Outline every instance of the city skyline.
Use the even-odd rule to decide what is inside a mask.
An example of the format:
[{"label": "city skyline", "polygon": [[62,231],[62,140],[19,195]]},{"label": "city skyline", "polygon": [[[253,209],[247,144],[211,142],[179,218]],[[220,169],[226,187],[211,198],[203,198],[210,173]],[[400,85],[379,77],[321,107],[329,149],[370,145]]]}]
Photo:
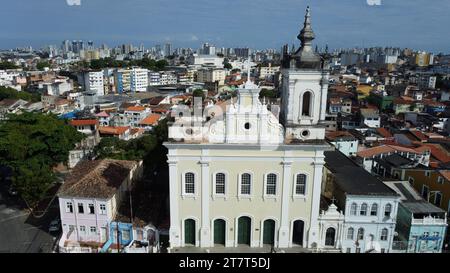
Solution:
[{"label": "city skyline", "polygon": [[[449,39],[442,34],[450,21],[445,15],[446,7],[450,7],[450,3],[441,0],[431,7],[423,0],[412,2],[400,0],[383,1],[381,5],[370,5],[364,0],[338,1],[324,0],[319,2],[286,0],[274,3],[266,0],[252,1],[210,2],[202,0],[191,1],[187,3],[177,0],[162,1],[158,0],[147,1],[141,0],[128,1],[124,3],[114,0],[83,0],[80,6],[69,6],[65,0],[47,0],[36,3],[29,0],[21,0],[4,3],[0,16],[3,25],[8,25],[18,14],[22,14],[22,19],[14,24],[14,28],[0,30],[0,48],[4,49],[29,46],[36,48],[51,44],[60,45],[62,40],[70,39],[93,40],[97,46],[103,43],[113,46],[124,43],[143,44],[147,47],[152,45],[170,42],[176,47],[198,47],[206,41],[222,47],[279,48],[285,43],[299,45],[294,34],[299,32],[302,21],[302,14],[307,5],[311,6],[313,17],[312,25],[319,38],[314,43],[321,48],[328,44],[330,49],[374,46],[405,47],[436,52],[446,52]],[[420,39],[411,39],[415,32]],[[117,20],[118,16],[122,16],[123,20]]]}]

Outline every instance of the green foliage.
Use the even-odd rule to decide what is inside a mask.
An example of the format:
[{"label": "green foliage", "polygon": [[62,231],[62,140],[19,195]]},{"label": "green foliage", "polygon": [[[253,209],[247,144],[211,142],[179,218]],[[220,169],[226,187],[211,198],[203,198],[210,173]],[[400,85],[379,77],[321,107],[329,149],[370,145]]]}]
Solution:
[{"label": "green foliage", "polygon": [[231,74],[234,74],[238,72],[240,72],[242,71],[238,68],[231,70]]},{"label": "green foliage", "polygon": [[36,102],[40,101],[40,94],[36,93],[31,93],[24,91],[20,91],[20,92],[12,88],[8,87],[4,87],[0,86],[0,100],[7,99],[22,99],[27,101]]},{"label": "green foliage", "polygon": [[227,69],[232,69],[233,68],[231,64],[229,63],[224,63],[224,68]]},{"label": "green foliage", "polygon": [[10,62],[4,61],[6,62],[0,62],[0,70],[13,69],[15,69],[19,67],[14,64]]},{"label": "green foliage", "polygon": [[202,99],[205,99],[205,94],[203,90],[201,89],[195,89],[193,92],[193,96],[196,97],[202,97]]},{"label": "green foliage", "polygon": [[259,97],[262,98],[264,97],[269,98],[274,98],[278,95],[277,94],[274,90],[262,89],[259,94]]},{"label": "green foliage", "polygon": [[69,155],[69,151],[73,149],[76,143],[80,142],[85,137],[71,126],[67,125],[64,120],[60,120],[53,114],[48,115],[40,113],[25,113],[20,115],[10,114],[7,120],[0,122],[0,164],[10,167],[13,171],[13,184],[18,190],[22,197],[32,206],[36,205],[45,195],[48,189],[53,185],[54,179],[52,168],[58,164],[67,160]]},{"label": "green foliage", "polygon": [[47,61],[40,61],[42,62],[38,62],[36,66],[37,69],[40,70],[44,70],[45,67],[51,67],[51,64]]},{"label": "green foliage", "polygon": [[145,135],[137,139],[133,139],[128,141],[121,140],[115,137],[110,137],[102,138],[99,144],[94,150],[94,152],[98,157],[100,159],[107,158],[125,160],[142,160],[149,151],[153,150],[157,143],[156,137],[153,135]]}]

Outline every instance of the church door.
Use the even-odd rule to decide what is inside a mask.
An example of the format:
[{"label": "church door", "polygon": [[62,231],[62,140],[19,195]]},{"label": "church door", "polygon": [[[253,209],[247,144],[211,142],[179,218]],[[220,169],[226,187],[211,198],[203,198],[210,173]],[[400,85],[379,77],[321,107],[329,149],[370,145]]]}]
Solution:
[{"label": "church door", "polygon": [[273,220],[266,220],[265,222],[264,220],[263,231],[263,244],[269,244],[273,245],[274,244],[275,230],[275,221]]},{"label": "church door", "polygon": [[296,220],[293,225],[293,229],[292,242],[294,244],[302,246],[303,244],[304,225],[304,222],[301,220]]},{"label": "church door", "polygon": [[335,244],[335,229],[331,227],[329,228],[328,228],[326,232],[325,245],[328,246],[334,246]]},{"label": "church door", "polygon": [[238,244],[245,244],[250,245],[251,235],[251,220],[249,217],[243,216],[238,219]]},{"label": "church door", "polygon": [[189,219],[185,220],[185,244],[195,245],[195,221],[192,219]]},{"label": "church door", "polygon": [[218,219],[214,221],[214,244],[218,244],[225,245],[225,221],[221,219]]}]

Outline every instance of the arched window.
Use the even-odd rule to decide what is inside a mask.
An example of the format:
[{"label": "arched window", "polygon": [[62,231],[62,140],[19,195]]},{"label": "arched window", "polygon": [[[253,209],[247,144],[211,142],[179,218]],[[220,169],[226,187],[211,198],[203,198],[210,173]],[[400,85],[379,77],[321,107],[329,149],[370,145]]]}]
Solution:
[{"label": "arched window", "polygon": [[388,235],[388,230],[389,229],[386,228],[382,229],[380,240],[383,241],[387,241]]},{"label": "arched window", "polygon": [[195,174],[190,172],[185,174],[185,193],[188,194],[195,194]]},{"label": "arched window", "polygon": [[356,215],[357,213],[357,205],[356,203],[352,203],[350,211],[351,216],[352,215]]},{"label": "arched window", "polygon": [[302,116],[311,116],[311,99],[312,97],[311,92],[308,91],[303,94],[302,103]]},{"label": "arched window", "polygon": [[360,211],[360,215],[362,216],[366,216],[367,214],[367,204],[365,203],[364,202],[361,206]]},{"label": "arched window", "polygon": [[267,175],[266,180],[266,195],[276,195],[276,189],[277,179],[277,175],[272,173],[271,173]]},{"label": "arched window", "polygon": [[358,231],[357,235],[357,239],[360,240],[364,239],[364,230],[363,228],[359,228]]},{"label": "arched window", "polygon": [[384,213],[385,217],[390,217],[392,208],[392,205],[391,204],[387,204],[385,207],[385,209]]},{"label": "arched window", "polygon": [[349,240],[353,240],[354,236],[354,228],[350,227],[347,232],[347,239]]},{"label": "arched window", "polygon": [[373,205],[372,203],[371,212],[371,216],[377,216],[378,206],[375,202]]},{"label": "arched window", "polygon": [[215,193],[217,194],[224,195],[225,193],[225,174],[223,173],[217,173],[215,179]]},{"label": "arched window", "polygon": [[296,179],[295,190],[295,194],[298,195],[305,195],[306,189],[306,178],[307,178],[305,174],[297,174]]},{"label": "arched window", "polygon": [[241,188],[240,190],[242,195],[250,195],[251,193],[251,175],[247,173],[245,173],[241,175]]}]

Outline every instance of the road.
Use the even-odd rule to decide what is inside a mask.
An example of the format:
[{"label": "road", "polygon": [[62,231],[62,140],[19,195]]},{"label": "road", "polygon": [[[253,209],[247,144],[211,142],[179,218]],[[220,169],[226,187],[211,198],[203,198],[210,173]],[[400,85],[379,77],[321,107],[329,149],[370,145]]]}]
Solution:
[{"label": "road", "polygon": [[16,205],[13,199],[8,196],[4,191],[0,191],[0,253],[25,253],[52,252],[52,248],[55,242],[56,238],[47,232],[49,223],[58,215],[58,210],[54,207],[47,212],[44,217],[37,219],[32,216],[25,210]]}]

